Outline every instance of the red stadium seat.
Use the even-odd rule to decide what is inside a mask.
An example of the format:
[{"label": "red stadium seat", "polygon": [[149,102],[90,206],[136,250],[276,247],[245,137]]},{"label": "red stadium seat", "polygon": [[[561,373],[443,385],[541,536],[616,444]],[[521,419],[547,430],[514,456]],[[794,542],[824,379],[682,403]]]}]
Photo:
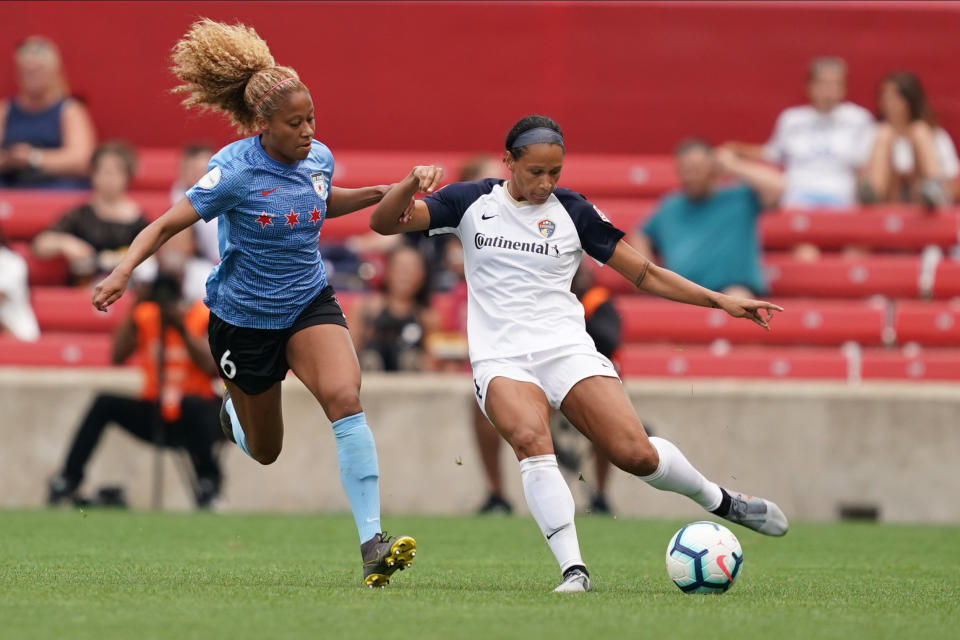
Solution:
[{"label": "red stadium seat", "polygon": [[703,346],[685,347],[662,345],[634,345],[625,346],[617,352],[624,376],[653,377],[744,378],[817,378],[846,379],[848,372],[847,360],[840,349],[819,347],[735,347],[731,349],[716,349]]},{"label": "red stadium seat", "polygon": [[32,291],[32,305],[42,332],[76,332],[109,333],[126,317],[135,301],[132,294],[124,295],[105,312],[98,311],[91,305],[91,291],[87,288],[53,287],[34,287]]},{"label": "red stadium seat", "polygon": [[899,301],[895,304],[894,319],[894,329],[898,343],[915,342],[924,345],[951,346],[960,346],[960,302],[906,301]]},{"label": "red stadium seat", "polygon": [[69,267],[66,259],[61,256],[50,259],[43,259],[36,256],[32,251],[29,244],[25,242],[11,242],[11,248],[25,259],[28,269],[28,281],[30,286],[42,286],[47,285],[60,286],[68,283],[69,275]]},{"label": "red stadium seat", "polygon": [[[678,185],[672,157],[668,155],[569,154],[565,157],[562,185],[593,198],[608,196],[619,197],[657,197]],[[456,181],[460,167],[475,154],[459,152],[402,152],[340,151],[335,153],[336,165],[333,184],[345,187],[355,187],[394,182],[404,177],[414,165],[433,163],[443,167],[446,175],[444,182]]]},{"label": "red stadium seat", "polygon": [[938,213],[929,213],[920,208],[905,205],[857,209],[843,212],[829,211],[790,211],[766,214],[761,221],[763,244],[767,249],[789,249],[800,243],[811,243],[822,249],[833,250],[852,245],[864,246],[875,249],[920,250],[929,245],[947,247],[957,244],[960,233],[960,213],[956,209]]},{"label": "red stadium seat", "polygon": [[772,330],[768,333],[750,321],[732,318],[722,310],[680,304],[646,296],[619,296],[615,301],[623,320],[623,338],[625,342],[640,342],[705,343],[720,339],[735,343],[837,345],[850,341],[868,345],[883,345],[886,316],[886,302],[877,301],[791,300],[781,301],[786,312],[775,314],[771,324]]},{"label": "red stadium seat", "polygon": [[787,254],[769,254],[764,257],[769,286],[774,296],[845,297],[849,298],[864,297],[877,294],[895,297],[917,297],[920,268],[920,256],[887,255],[850,258],[834,255],[825,255],[815,262],[800,261]]},{"label": "red stadium seat", "polygon": [[943,259],[937,266],[932,293],[932,297],[942,299],[956,297],[960,297],[960,260]]},{"label": "red stadium seat", "polygon": [[960,380],[960,349],[955,348],[925,349],[904,348],[897,350],[873,349],[862,352],[861,376],[864,380],[877,379],[938,380]]},{"label": "red stadium seat", "polygon": [[586,154],[568,154],[564,161],[562,185],[585,194],[589,199],[603,196],[657,198],[679,186],[673,157],[668,155]]},{"label": "red stadium seat", "polygon": [[0,335],[0,365],[41,366],[109,366],[111,362],[112,337],[108,334],[74,333],[50,333],[41,335],[39,341],[32,343],[18,341],[7,335]]},{"label": "red stadium seat", "polygon": [[[37,234],[50,226],[70,209],[88,200],[89,193],[81,191],[0,190],[0,223],[9,240],[30,240]],[[157,218],[169,208],[170,201],[168,192],[131,192],[131,196],[140,204],[148,221]]]},{"label": "red stadium seat", "polygon": [[138,190],[156,190],[168,193],[174,183],[178,178],[181,149],[177,148],[137,148],[137,171],[133,181],[132,188]]}]

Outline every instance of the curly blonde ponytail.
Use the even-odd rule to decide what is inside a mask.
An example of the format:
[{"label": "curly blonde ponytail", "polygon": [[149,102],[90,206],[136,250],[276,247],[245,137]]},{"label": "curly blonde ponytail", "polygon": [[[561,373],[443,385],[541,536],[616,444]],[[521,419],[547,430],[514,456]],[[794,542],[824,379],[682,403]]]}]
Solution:
[{"label": "curly blonde ponytail", "polygon": [[242,24],[230,25],[203,18],[193,24],[173,48],[172,71],[182,83],[172,92],[188,94],[182,103],[187,107],[224,112],[241,133],[249,134],[257,131],[255,119],[258,114],[267,119],[282,104],[286,96],[293,92],[307,89],[293,69],[276,65],[266,43],[253,29]]}]

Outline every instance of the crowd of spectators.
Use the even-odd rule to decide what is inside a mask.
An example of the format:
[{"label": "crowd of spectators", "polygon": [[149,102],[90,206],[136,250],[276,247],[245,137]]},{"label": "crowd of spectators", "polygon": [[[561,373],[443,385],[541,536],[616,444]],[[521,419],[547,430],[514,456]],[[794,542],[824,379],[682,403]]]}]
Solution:
[{"label": "crowd of spectators", "polygon": [[[846,99],[848,68],[841,58],[825,57],[811,61],[806,81],[807,104],[791,107],[779,114],[770,139],[763,144],[729,141],[715,145],[698,137],[679,141],[674,154],[679,190],[664,197],[649,217],[629,233],[631,242],[641,252],[699,284],[738,296],[766,295],[758,221],[765,211],[778,208],[842,210],[863,203],[917,203],[931,210],[951,205],[960,194],[960,163],[950,135],[940,127],[917,74],[905,71],[892,72],[879,83],[875,113]],[[64,257],[69,265],[69,286],[88,286],[111,270],[147,220],[129,191],[137,169],[136,151],[122,141],[97,143],[92,121],[82,101],[71,95],[55,43],[35,35],[25,40],[15,51],[17,94],[0,103],[0,189],[90,189],[86,202],[70,210],[32,240],[32,250],[38,258]],[[371,233],[352,237],[342,245],[322,247],[331,281],[340,288],[368,290],[348,312],[350,328],[363,369],[386,371],[458,371],[467,369],[465,334],[466,291],[462,250],[455,239],[414,234],[385,237]],[[136,426],[146,405],[166,407],[156,386],[156,371],[146,371],[147,383],[141,399],[99,396],[79,429],[64,467],[51,484],[51,502],[74,498],[85,464],[106,422],[115,421],[138,437],[150,440],[153,435]],[[201,304],[207,275],[219,259],[216,225],[200,222],[169,242],[154,261],[142,265],[139,282],[152,282],[161,262],[164,272],[177,274],[177,297],[187,304]],[[132,315],[123,322],[116,338],[117,363],[142,347],[149,317],[161,323],[153,339],[173,327],[166,354],[190,355],[174,367],[194,367],[197,380],[214,370],[189,347],[192,311],[175,313],[143,294]],[[8,247],[0,227],[0,329],[25,342],[38,339],[39,329],[29,304],[26,263]],[[214,438],[184,439],[175,426],[216,412],[206,391],[163,418],[174,427],[165,443],[187,448],[204,488],[197,505],[209,504],[220,488],[219,470],[209,453]],[[489,493],[482,511],[510,511],[499,481],[499,439],[479,410],[474,410],[474,426]],[[619,324],[611,330],[609,295],[588,286],[575,292],[582,299],[599,348],[612,357],[619,341]],[[213,150],[209,145],[192,143],[182,147],[178,177],[169,189],[173,203],[206,172]],[[463,181],[505,177],[503,163],[493,156],[477,156],[465,165],[456,179]],[[597,459],[594,510],[608,511],[603,492],[607,462]],[[450,305],[443,319],[431,303],[431,296],[443,292]],[[816,247],[796,246],[797,258],[817,260]],[[371,277],[370,255],[385,256],[382,271]]]}]

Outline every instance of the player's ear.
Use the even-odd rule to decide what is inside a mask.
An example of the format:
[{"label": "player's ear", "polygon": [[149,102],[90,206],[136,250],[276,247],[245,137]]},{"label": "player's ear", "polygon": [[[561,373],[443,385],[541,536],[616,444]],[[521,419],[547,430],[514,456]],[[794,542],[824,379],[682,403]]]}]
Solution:
[{"label": "player's ear", "polygon": [[515,161],[510,151],[506,150],[503,157],[503,161],[509,171],[512,172],[514,171],[514,165]]},{"label": "player's ear", "polygon": [[268,121],[262,115],[258,113],[255,117],[255,127],[258,132],[262,132],[268,128]]}]

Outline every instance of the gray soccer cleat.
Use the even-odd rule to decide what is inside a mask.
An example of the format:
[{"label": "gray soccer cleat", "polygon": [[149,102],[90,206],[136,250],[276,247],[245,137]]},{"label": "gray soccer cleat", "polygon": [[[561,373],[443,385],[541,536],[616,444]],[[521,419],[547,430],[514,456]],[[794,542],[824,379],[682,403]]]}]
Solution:
[{"label": "gray soccer cleat", "polygon": [[361,545],[364,581],[369,588],[384,587],[390,582],[390,576],[398,570],[402,570],[411,565],[416,554],[416,542],[412,537],[404,536],[393,539],[385,533],[378,534]]},{"label": "gray soccer cleat", "polygon": [[579,568],[575,568],[565,572],[562,582],[552,591],[556,593],[580,593],[592,591],[593,587],[588,574]]},{"label": "gray soccer cleat", "polygon": [[789,526],[788,521],[784,513],[774,502],[758,497],[749,496],[739,492],[727,491],[730,498],[730,508],[727,514],[723,516],[726,520],[742,525],[766,535],[777,536],[782,536],[786,534]]}]

